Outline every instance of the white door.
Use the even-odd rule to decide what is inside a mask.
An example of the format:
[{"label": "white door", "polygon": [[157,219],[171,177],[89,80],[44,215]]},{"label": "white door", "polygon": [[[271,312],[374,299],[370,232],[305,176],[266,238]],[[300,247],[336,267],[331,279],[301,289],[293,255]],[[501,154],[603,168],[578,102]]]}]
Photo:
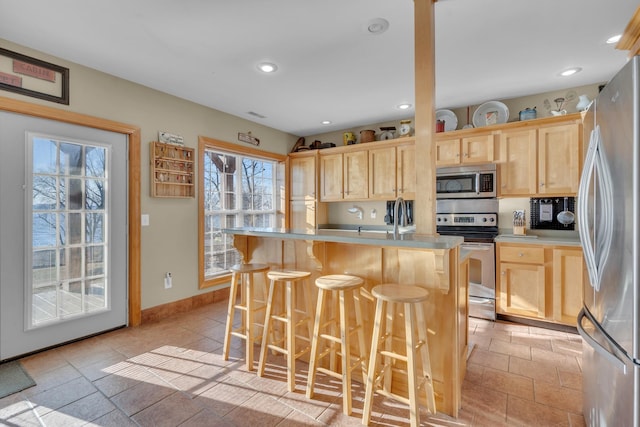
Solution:
[{"label": "white door", "polygon": [[0,361],[122,326],[127,324],[127,135],[8,112],[0,112]]}]

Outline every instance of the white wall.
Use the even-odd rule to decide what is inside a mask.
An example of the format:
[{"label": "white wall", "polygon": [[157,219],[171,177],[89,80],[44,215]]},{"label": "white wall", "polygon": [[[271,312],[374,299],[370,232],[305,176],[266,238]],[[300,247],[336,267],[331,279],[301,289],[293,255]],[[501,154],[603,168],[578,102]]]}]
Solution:
[{"label": "white wall", "polygon": [[[149,142],[158,138],[158,130],[183,135],[186,146],[197,148],[198,135],[205,136],[242,145],[246,143],[237,142],[237,132],[250,132],[261,140],[259,149],[282,154],[288,153],[298,137],[215,110],[112,76],[29,49],[0,39],[0,47],[69,68],[70,72],[70,104],[65,106],[0,90],[0,96],[12,98],[134,125],[141,128],[141,213],[150,215],[150,226],[142,228],[141,237],[142,309],[186,298],[206,291],[198,291],[197,199],[163,199],[150,197],[149,158]],[[163,286],[163,276],[166,271],[171,271],[173,276],[173,288],[165,290]]]}]

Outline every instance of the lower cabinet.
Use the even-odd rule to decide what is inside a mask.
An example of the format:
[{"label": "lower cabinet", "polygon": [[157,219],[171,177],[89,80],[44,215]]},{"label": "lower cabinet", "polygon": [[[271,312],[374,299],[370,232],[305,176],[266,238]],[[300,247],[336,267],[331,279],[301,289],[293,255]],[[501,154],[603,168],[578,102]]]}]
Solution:
[{"label": "lower cabinet", "polygon": [[497,313],[575,326],[577,315],[582,305],[582,294],[584,275],[584,266],[581,247],[553,246],[534,244],[524,244],[500,242],[496,245],[497,275]]}]

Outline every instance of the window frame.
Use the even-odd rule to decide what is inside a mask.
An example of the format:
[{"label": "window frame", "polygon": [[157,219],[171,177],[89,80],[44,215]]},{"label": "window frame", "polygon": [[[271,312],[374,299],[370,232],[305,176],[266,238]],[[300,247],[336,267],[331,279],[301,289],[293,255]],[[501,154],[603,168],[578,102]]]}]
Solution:
[{"label": "window frame", "polygon": [[[229,283],[231,273],[223,274],[207,279],[205,276],[205,263],[204,250],[205,238],[204,175],[204,156],[206,150],[211,150],[224,152],[232,155],[245,156],[263,160],[276,162],[276,172],[274,178],[276,181],[276,187],[280,189],[274,194],[276,219],[280,218],[280,222],[284,225],[284,210],[285,206],[283,202],[285,197],[284,180],[283,172],[285,167],[287,156],[227,142],[222,141],[207,137],[199,136],[198,143],[197,173],[198,189],[198,257],[199,281],[198,288],[203,289]],[[237,210],[243,210],[239,206]]]}]

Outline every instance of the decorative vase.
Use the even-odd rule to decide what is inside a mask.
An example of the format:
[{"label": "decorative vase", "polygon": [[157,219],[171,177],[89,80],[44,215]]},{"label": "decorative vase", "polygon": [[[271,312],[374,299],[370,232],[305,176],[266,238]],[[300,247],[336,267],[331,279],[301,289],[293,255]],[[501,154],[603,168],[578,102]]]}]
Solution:
[{"label": "decorative vase", "polygon": [[586,95],[579,95],[579,100],[575,108],[579,111],[585,111],[589,106],[591,102]]}]

